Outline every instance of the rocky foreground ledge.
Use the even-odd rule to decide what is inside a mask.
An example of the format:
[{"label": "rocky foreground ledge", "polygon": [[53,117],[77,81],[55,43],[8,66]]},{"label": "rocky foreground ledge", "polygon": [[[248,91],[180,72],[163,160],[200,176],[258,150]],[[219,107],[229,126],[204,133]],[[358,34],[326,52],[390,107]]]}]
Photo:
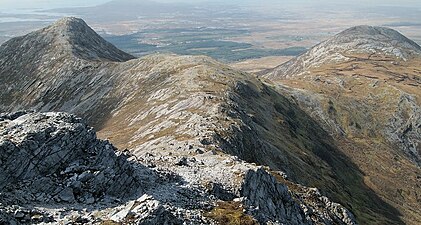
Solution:
[{"label": "rocky foreground ledge", "polygon": [[173,156],[170,152],[167,156],[154,152],[141,155],[132,155],[127,151],[118,151],[110,142],[97,139],[95,131],[84,123],[82,119],[65,113],[45,113],[20,112],[8,114],[0,114],[0,224],[229,224],[356,224],[354,217],[349,211],[340,205],[330,201],[316,190],[289,182],[283,173],[246,163],[235,157],[215,152],[197,151],[197,155]]}]

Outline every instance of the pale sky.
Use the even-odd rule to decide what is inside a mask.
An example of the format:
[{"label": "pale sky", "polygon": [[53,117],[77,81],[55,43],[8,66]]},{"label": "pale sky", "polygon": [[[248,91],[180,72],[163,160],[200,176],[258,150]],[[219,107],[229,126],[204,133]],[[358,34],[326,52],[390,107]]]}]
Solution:
[{"label": "pale sky", "polygon": [[[91,6],[96,5],[110,1],[111,0],[0,0],[0,9],[10,9],[33,8],[49,9],[53,8],[70,7]],[[351,3],[357,5],[392,5],[413,7],[414,6],[421,6],[421,0],[254,0],[255,3],[262,2],[266,2],[270,1],[280,3],[293,3],[300,4],[311,3],[315,4],[324,3],[346,3],[344,2]],[[240,4],[244,1],[254,1],[252,0],[154,0],[161,2],[201,2],[206,1],[211,2],[215,1],[224,2],[234,2]],[[143,0],[137,0],[140,2]]]},{"label": "pale sky", "polygon": [[7,9],[31,8],[37,8],[48,9],[62,7],[68,7],[91,6],[96,5],[110,1],[108,0],[0,0],[0,8]]}]

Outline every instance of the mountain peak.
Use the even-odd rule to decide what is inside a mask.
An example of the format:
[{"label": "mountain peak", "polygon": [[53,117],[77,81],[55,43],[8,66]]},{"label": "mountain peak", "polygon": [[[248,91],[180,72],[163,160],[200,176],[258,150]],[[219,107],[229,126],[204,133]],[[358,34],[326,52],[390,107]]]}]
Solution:
[{"label": "mountain peak", "polygon": [[84,20],[74,17],[66,17],[59,20],[50,26],[46,28],[46,31],[58,34],[57,37],[66,43],[71,50],[74,55],[80,58],[88,60],[122,61],[126,61],[134,58],[134,57],[118,49],[98,35],[93,29],[86,24]]},{"label": "mountain peak", "polygon": [[[386,27],[372,26],[363,25],[359,26],[352,27],[338,34],[331,39],[328,43],[331,44],[336,44],[340,43],[345,44],[350,44],[350,47],[354,47],[355,51],[361,50],[366,51],[372,51],[374,50],[383,51],[386,53],[391,53],[401,59],[406,59],[409,54],[405,54],[405,52],[412,51],[415,53],[421,54],[421,47],[413,41],[409,39],[397,31]],[[402,54],[398,55],[397,50],[402,51]]]},{"label": "mountain peak", "polygon": [[391,33],[402,35],[398,32],[392,29],[386,27],[374,26],[364,25],[361,25],[357,26],[351,27],[339,33],[337,36],[346,35],[375,35],[385,33]]},{"label": "mountain peak", "polygon": [[[59,20],[46,28],[36,31],[22,37],[13,38],[5,43],[0,47],[0,53],[4,52],[6,56],[8,52],[24,56],[31,55],[29,59],[37,58],[37,54],[43,53],[50,56],[49,58],[67,57],[71,56],[85,60],[94,61],[111,61],[120,62],[129,60],[134,58],[133,56],[118,49],[110,43],[105,40],[99,35],[81,19],[73,17],[67,17]],[[38,43],[35,47],[32,43]]]},{"label": "mountain peak", "polygon": [[55,22],[54,25],[59,25],[66,24],[64,25],[80,24],[85,25],[87,26],[84,20],[80,18],[74,17],[64,17],[60,19]]},{"label": "mountain peak", "polygon": [[84,27],[88,27],[88,26],[84,20],[79,18],[73,17],[65,17],[58,20],[50,26],[56,28],[69,28]]},{"label": "mountain peak", "polygon": [[272,70],[263,72],[267,77],[292,76],[301,74],[309,69],[319,67],[322,65],[339,63],[349,61],[356,57],[359,58],[372,59],[373,54],[382,57],[386,57],[391,60],[402,61],[406,61],[421,56],[421,47],[416,43],[395,30],[384,27],[361,25],[363,26],[355,26],[341,32],[327,40],[315,46],[302,55],[283,64]]},{"label": "mountain peak", "polygon": [[63,18],[58,20],[49,26],[39,31],[39,33],[45,34],[48,35],[52,35],[57,38],[62,39],[72,39],[70,38],[76,39],[77,36],[83,35],[83,37],[89,36],[93,36],[97,35],[86,23],[85,21],[79,18],[73,17],[65,17]]}]

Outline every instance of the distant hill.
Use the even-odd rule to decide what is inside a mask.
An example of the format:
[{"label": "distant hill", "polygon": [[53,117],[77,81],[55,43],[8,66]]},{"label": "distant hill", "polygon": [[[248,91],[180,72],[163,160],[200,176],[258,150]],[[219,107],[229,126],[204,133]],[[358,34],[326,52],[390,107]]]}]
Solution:
[{"label": "distant hill", "polygon": [[188,12],[188,11],[193,9],[194,6],[190,4],[174,3],[162,3],[153,1],[149,1],[119,0],[115,0],[97,6],[87,7],[72,8],[54,9],[49,11],[61,13],[69,13],[84,16],[96,21],[106,22],[109,21],[123,21],[137,19],[144,16],[155,16],[164,13]]},{"label": "distant hill", "polygon": [[319,44],[301,56],[294,59],[278,67],[271,71],[266,71],[266,76],[274,78],[285,76],[296,76],[313,68],[319,67],[331,63],[339,63],[355,60],[351,56],[355,54],[363,54],[371,57],[380,56],[390,57],[405,61],[421,56],[421,47],[417,44],[396,31],[392,29],[382,27],[362,26],[358,26],[346,30],[336,35],[332,38]]},{"label": "distant hill", "polygon": [[275,84],[281,92],[288,96],[313,117],[340,142],[339,147],[365,174],[364,181],[368,186],[402,212],[406,223],[411,224],[421,223],[421,214],[414,208],[420,208],[419,194],[421,191],[419,178],[421,161],[421,47],[395,30],[383,27],[360,26],[351,28],[340,33],[311,49],[306,53],[270,70],[265,71],[261,75]]}]

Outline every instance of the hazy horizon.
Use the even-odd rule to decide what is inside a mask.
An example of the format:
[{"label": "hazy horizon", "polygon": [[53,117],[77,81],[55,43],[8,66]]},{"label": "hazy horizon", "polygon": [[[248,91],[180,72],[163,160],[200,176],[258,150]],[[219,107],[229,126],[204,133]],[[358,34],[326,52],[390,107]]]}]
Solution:
[{"label": "hazy horizon", "polygon": [[112,4],[107,4],[111,0],[0,0],[0,43],[12,38],[46,26],[65,16],[74,16],[84,19],[92,28],[109,41],[118,47],[134,55],[139,56],[156,52],[169,52],[179,54],[204,54],[225,61],[233,61],[270,56],[292,57],[339,32],[350,27],[360,25],[386,26],[398,30],[420,44],[421,41],[421,2],[410,0],[397,1],[363,0],[343,1],[323,0],[319,1],[305,0],[166,0],[114,0]]},{"label": "hazy horizon", "polygon": [[[421,7],[421,2],[417,0],[403,0],[399,1],[395,0],[363,0],[345,1],[323,0],[319,1],[307,0],[297,0],[293,1],[289,0],[261,0],[257,2],[254,0],[146,0],[151,1],[165,3],[192,3],[196,4],[205,3],[220,3],[251,4],[284,4],[287,6],[295,5],[300,6],[314,6],[327,4],[336,5],[352,5],[356,7],[363,7],[384,6],[391,5],[403,7]],[[109,2],[111,0],[74,0],[70,1],[66,0],[0,0],[0,9],[26,9],[30,8],[43,9],[48,9],[68,7],[80,7],[93,6]],[[130,1],[135,2],[140,2],[133,0],[113,0],[124,2]]]}]

